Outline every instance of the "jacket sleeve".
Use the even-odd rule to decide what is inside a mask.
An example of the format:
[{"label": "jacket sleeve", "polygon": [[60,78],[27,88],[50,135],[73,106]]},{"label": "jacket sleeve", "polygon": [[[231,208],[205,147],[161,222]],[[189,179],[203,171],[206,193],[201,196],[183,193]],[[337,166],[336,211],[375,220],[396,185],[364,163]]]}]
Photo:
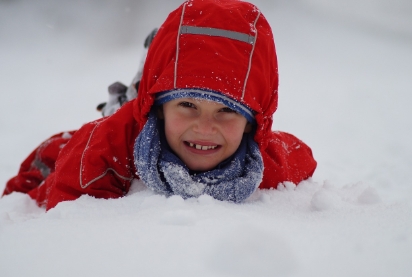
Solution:
[{"label": "jacket sleeve", "polygon": [[7,182],[3,195],[9,194],[13,192],[18,192],[27,193],[36,188],[52,173],[55,171],[55,162],[63,146],[68,142],[75,131],[69,132],[62,132],[51,137],[43,142],[23,161],[17,174]]},{"label": "jacket sleeve", "polygon": [[262,153],[265,168],[264,169],[264,173],[263,180],[259,188],[277,188],[278,184],[287,181],[297,184],[306,179],[312,176],[316,168],[317,163],[313,157],[311,149],[303,142],[294,136],[284,132],[277,131],[271,133],[269,138],[269,143],[266,149]]},{"label": "jacket sleeve", "polygon": [[132,179],[136,178],[133,160],[133,144],[137,128],[131,112],[131,105],[126,104],[112,116],[103,118],[86,124],[79,129],[61,151],[56,163],[56,171],[35,190],[31,191],[30,196],[36,200],[38,204],[50,209],[56,206],[59,202],[74,200],[85,194],[98,198],[116,198],[121,197],[129,191]]}]

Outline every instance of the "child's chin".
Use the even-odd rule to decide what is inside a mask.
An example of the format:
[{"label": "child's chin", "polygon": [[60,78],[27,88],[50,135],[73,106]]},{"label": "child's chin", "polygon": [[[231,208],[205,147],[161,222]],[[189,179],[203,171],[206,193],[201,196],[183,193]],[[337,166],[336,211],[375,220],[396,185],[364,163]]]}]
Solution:
[{"label": "child's chin", "polygon": [[186,164],[190,170],[195,171],[200,171],[202,172],[209,171],[215,168],[218,165],[212,164],[192,164],[188,165],[186,162]]}]

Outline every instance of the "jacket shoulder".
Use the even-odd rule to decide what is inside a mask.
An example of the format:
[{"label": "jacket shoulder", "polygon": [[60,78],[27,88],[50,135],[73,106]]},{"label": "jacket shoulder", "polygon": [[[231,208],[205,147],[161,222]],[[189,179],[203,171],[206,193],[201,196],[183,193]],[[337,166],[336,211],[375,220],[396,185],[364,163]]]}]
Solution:
[{"label": "jacket shoulder", "polygon": [[111,116],[88,123],[82,126],[74,135],[62,150],[56,163],[56,170],[53,178],[53,182],[49,182],[49,192],[46,197],[47,209],[51,208],[63,201],[76,199],[82,195],[87,194],[99,198],[113,198],[120,197],[127,193],[130,187],[131,181],[135,177],[135,171],[133,160],[133,144],[139,129],[132,115],[132,103],[128,103]]},{"label": "jacket shoulder", "polygon": [[270,133],[268,136],[268,146],[262,153],[265,168],[264,169],[264,175],[260,188],[276,188],[278,184],[287,181],[297,184],[302,181],[312,176],[316,168],[317,164],[313,156],[312,151],[305,143],[293,135],[285,132],[276,131]]}]

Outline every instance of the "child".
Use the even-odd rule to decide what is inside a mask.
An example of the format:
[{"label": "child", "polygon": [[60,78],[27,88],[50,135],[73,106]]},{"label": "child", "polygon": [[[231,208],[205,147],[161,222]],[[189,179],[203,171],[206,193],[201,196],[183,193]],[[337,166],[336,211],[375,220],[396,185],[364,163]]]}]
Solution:
[{"label": "child", "polygon": [[272,117],[277,107],[278,74],[276,53],[271,29],[265,18],[254,5],[242,1],[190,0],[171,13],[158,31],[148,52],[136,99],[125,104],[115,114],[87,124],[77,131],[61,151],[56,162],[55,172],[50,174],[42,184],[29,192],[30,196],[48,209],[55,207],[59,202],[76,199],[84,194],[100,198],[118,198],[127,194],[133,179],[140,179],[152,190],[167,195],[175,194],[187,198],[208,194],[217,199],[238,202],[245,200],[258,188],[276,188],[279,183],[287,181],[298,183],[312,175],[316,167],[310,148],[290,134],[271,131]]}]

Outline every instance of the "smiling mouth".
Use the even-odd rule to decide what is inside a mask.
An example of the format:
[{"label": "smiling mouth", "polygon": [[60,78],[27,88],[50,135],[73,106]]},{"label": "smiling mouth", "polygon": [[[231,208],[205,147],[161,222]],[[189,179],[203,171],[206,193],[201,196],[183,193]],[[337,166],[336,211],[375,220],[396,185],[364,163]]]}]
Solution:
[{"label": "smiling mouth", "polygon": [[213,150],[218,148],[220,146],[218,145],[209,145],[205,146],[205,145],[196,144],[188,142],[185,142],[186,145],[192,148],[199,150],[205,150],[203,151],[209,150]]}]

